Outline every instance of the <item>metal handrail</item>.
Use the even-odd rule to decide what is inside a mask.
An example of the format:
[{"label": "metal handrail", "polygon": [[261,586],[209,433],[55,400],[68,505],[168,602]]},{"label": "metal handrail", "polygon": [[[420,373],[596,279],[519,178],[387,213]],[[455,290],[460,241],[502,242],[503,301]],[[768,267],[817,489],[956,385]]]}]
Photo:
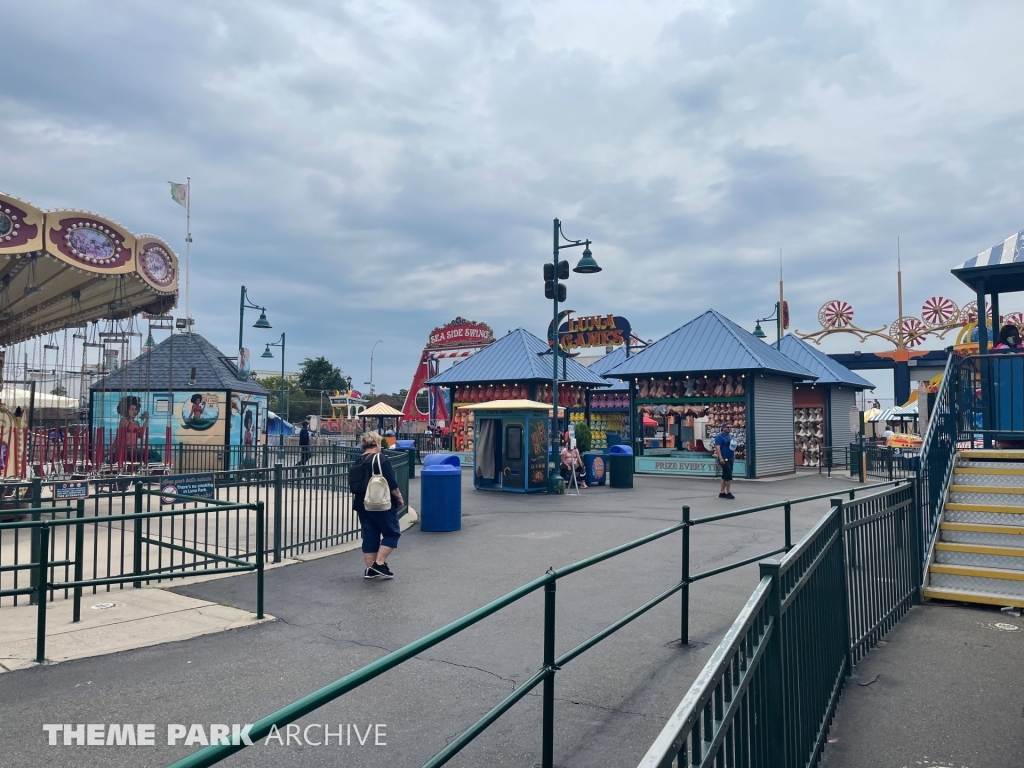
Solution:
[{"label": "metal handrail", "polygon": [[[695,579],[687,574],[689,558],[688,532],[693,525],[784,507],[787,516],[786,547],[773,550],[772,554],[789,550],[789,512],[792,505],[836,495],[836,491],[689,520],[689,507],[684,507],[682,522],[557,569],[551,569],[542,576],[494,600],[454,621],[257,721],[249,731],[250,740],[254,742],[338,698],[497,612],[543,588],[545,592],[544,664],[537,672],[424,764],[424,768],[440,768],[536,686],[544,684],[544,709],[541,765],[546,768],[552,767],[554,694],[553,679],[559,669],[676,593],[683,592],[683,632],[680,643],[687,644],[688,586]],[[684,539],[684,568],[680,580],[655,597],[562,655],[555,657],[555,583],[560,579],[677,532],[682,532]],[[171,768],[202,768],[213,765],[245,748],[246,744],[219,743],[210,745],[172,764]],[[839,491],[852,497],[860,490],[890,486],[892,481]],[[747,560],[714,570],[718,573],[744,566]],[[697,577],[702,578],[715,574],[709,573]]]}]

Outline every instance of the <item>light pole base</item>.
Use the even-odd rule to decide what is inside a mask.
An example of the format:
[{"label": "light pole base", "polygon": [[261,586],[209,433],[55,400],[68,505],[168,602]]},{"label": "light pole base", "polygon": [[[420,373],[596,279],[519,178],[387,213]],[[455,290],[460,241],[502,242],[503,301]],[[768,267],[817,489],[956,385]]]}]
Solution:
[{"label": "light pole base", "polygon": [[566,492],[566,485],[564,479],[560,476],[555,476],[547,478],[547,491],[549,494],[564,495]]}]

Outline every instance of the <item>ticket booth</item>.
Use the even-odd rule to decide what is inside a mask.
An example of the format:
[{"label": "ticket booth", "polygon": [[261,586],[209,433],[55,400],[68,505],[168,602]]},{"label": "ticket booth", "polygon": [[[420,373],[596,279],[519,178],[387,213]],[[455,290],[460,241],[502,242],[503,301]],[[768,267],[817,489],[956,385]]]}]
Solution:
[{"label": "ticket booth", "polygon": [[474,487],[479,490],[490,490],[525,493],[546,491],[549,435],[550,405],[528,400],[500,400],[459,407],[473,413],[475,425],[474,462]]}]

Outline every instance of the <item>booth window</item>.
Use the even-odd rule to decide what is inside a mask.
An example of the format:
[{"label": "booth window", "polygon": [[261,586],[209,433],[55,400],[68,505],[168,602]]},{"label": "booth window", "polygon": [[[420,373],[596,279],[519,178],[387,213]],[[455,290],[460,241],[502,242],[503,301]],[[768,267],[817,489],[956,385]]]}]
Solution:
[{"label": "booth window", "polygon": [[506,430],[506,458],[510,461],[518,461],[523,459],[523,427],[520,425],[509,425]]}]

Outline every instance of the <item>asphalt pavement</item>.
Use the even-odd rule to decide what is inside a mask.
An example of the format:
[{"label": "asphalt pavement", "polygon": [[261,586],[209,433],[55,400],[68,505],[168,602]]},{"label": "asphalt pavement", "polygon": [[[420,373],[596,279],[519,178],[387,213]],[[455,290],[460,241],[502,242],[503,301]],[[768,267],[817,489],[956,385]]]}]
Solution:
[{"label": "asphalt pavement", "polygon": [[884,641],[861,661],[846,684],[819,768],[1021,768],[1024,764],[1024,625],[1019,617],[1006,616],[992,606],[961,606],[933,602],[913,608],[886,637]]},{"label": "asphalt pavement", "polygon": [[[637,476],[635,490],[594,488],[575,498],[473,491],[465,472],[462,531],[447,534],[408,530],[389,563],[398,577],[388,582],[364,581],[360,551],[292,565],[266,573],[266,609],[277,621],[179,642],[0,675],[0,764],[25,768],[164,766],[196,749],[166,744],[167,725],[250,723],[544,573],[678,522],[683,504],[690,504],[693,517],[846,488],[854,484],[847,478],[807,474],[772,482],[736,482],[736,501],[721,500],[714,480]],[[267,744],[249,748],[222,763],[227,766],[419,766],[534,673],[542,663],[543,595],[536,593],[302,719],[300,725],[343,726],[345,745]],[[555,763],[563,767],[635,766],[757,584],[757,566],[748,566],[701,582],[691,587],[690,646],[680,647],[680,603],[675,596],[574,661],[556,674]],[[675,534],[557,582],[557,651],[563,653],[675,583],[681,575],[681,536]],[[538,688],[449,763],[454,766],[535,766],[540,760],[541,708]],[[693,572],[754,556],[783,544],[781,509],[700,526],[692,531]],[[155,723],[155,746],[62,746],[48,746],[44,723]],[[252,610],[255,600],[254,577],[249,574],[178,588],[182,594]],[[793,508],[794,541],[827,511],[826,499]],[[306,732],[310,741],[322,740],[322,727]],[[418,480],[409,491],[418,508]],[[367,726],[380,726],[368,739]]]}]

